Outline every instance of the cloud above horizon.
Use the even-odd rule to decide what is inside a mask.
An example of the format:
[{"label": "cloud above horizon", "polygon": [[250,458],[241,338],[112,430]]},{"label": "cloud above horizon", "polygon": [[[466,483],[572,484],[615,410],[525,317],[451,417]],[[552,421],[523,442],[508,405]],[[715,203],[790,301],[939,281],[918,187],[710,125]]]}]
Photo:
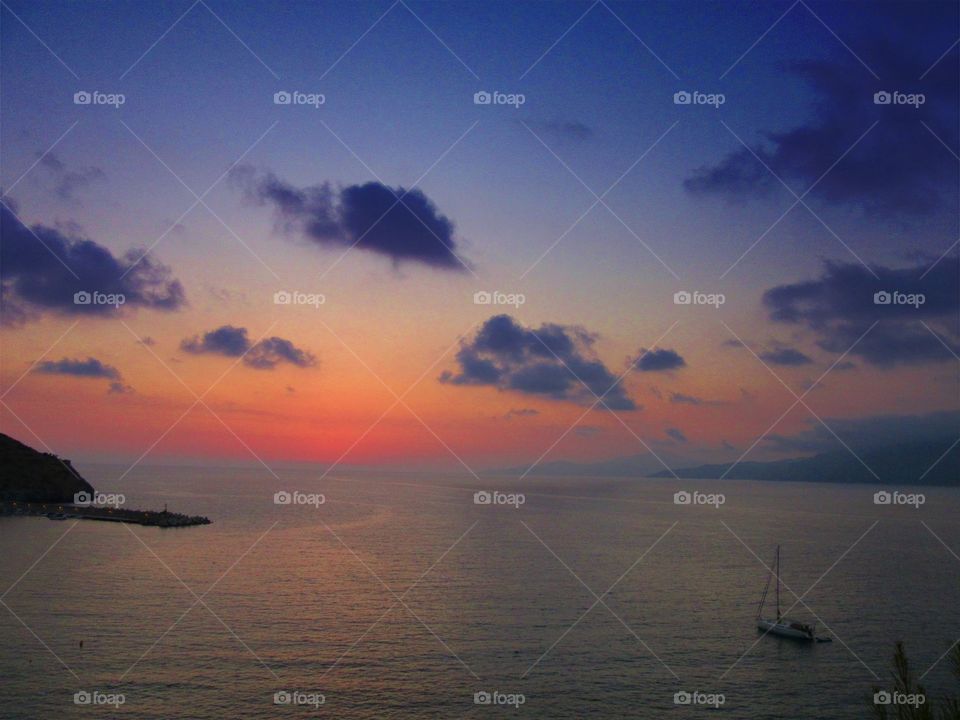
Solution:
[{"label": "cloud above horizon", "polygon": [[[66,315],[116,316],[128,308],[143,308],[165,311],[179,310],[187,304],[182,284],[172,276],[171,269],[137,250],[131,250],[119,258],[107,248],[91,239],[69,235],[59,229],[39,224],[27,227],[6,204],[0,207],[0,265],[3,269],[0,299],[3,324],[17,326],[50,312]],[[86,304],[75,302],[76,293],[95,293],[123,296],[123,305],[90,302]]]},{"label": "cloud above horizon", "polygon": [[671,349],[650,349],[650,351],[642,347],[634,363],[635,370],[642,372],[656,372],[669,371],[686,367],[686,360],[675,351]]},{"label": "cloud above horizon", "polygon": [[102,169],[96,166],[87,166],[76,169],[71,169],[52,151],[45,154],[37,153],[38,165],[43,168],[53,184],[52,190],[55,196],[61,200],[68,202],[75,202],[77,192],[94,182],[104,180],[106,175]]},{"label": "cloud above horizon", "polygon": [[[904,214],[925,215],[950,206],[950,188],[957,187],[957,164],[942,144],[958,146],[955,60],[944,59],[934,71],[919,81],[930,61],[919,62],[891,44],[875,43],[870,57],[882,82],[847,58],[842,61],[806,61],[790,64],[785,71],[803,79],[815,95],[815,110],[811,119],[786,131],[765,133],[759,143],[744,138],[753,152],[736,143],[736,148],[715,164],[701,167],[683,182],[686,190],[695,195],[719,195],[736,201],[781,188],[780,182],[758,161],[754,154],[799,194],[816,184],[815,195],[827,203],[857,206],[870,213],[885,215]],[[874,104],[874,93],[894,90],[907,94],[924,93],[926,102],[916,107],[908,104]]]},{"label": "cloud above horizon", "polygon": [[124,383],[120,371],[113,366],[107,364],[89,355],[86,359],[78,359],[64,358],[54,361],[50,360],[39,362],[33,370],[34,373],[49,375],[57,375],[80,378],[110,380],[107,393],[116,394],[124,394],[133,392],[132,388]]},{"label": "cloud above horizon", "polygon": [[[871,266],[876,277],[865,267],[857,263],[824,262],[822,274],[817,279],[776,286],[764,292],[763,303],[773,321],[805,327],[815,333],[818,347],[829,352],[842,353],[854,346],[850,353],[873,365],[888,368],[896,365],[946,361],[953,359],[949,349],[960,354],[960,340],[951,321],[958,315],[960,292],[956,256],[943,259],[934,266],[922,265],[912,267],[892,268],[876,265]],[[915,302],[896,302],[897,298],[905,299],[918,298]],[[879,323],[857,342],[874,322]]]},{"label": "cloud above horizon", "polygon": [[728,405],[728,401],[706,399],[696,396],[688,394],[676,392],[671,392],[669,398],[669,402],[673,404],[684,404],[694,406],[714,406],[716,407]]},{"label": "cloud above horizon", "polygon": [[665,430],[665,434],[670,438],[676,442],[682,444],[688,443],[688,439],[681,429],[674,427],[670,427]]},{"label": "cloud above horizon", "polygon": [[782,366],[793,367],[812,364],[813,360],[808,356],[795,348],[787,347],[781,347],[759,353],[759,357],[767,363]]},{"label": "cloud above horizon", "polygon": [[115,380],[120,378],[120,373],[115,367],[105,364],[90,355],[84,360],[64,358],[57,361],[43,361],[38,363],[34,371],[43,374],[55,374],[89,378],[103,378]]},{"label": "cloud above horizon", "polygon": [[807,427],[799,432],[789,436],[772,434],[763,440],[766,446],[779,452],[796,453],[817,453],[844,449],[833,432],[857,452],[864,452],[896,443],[953,440],[960,434],[960,411],[937,411],[929,413],[914,415],[880,415],[856,418],[824,418],[829,429],[817,419],[809,418],[804,421]]},{"label": "cloud above horizon", "polygon": [[318,245],[358,249],[389,257],[395,265],[413,262],[444,270],[464,271],[467,263],[459,255],[454,223],[419,189],[392,188],[379,182],[348,185],[335,188],[328,182],[302,187],[285,182],[272,173],[258,174],[251,166],[241,166],[231,171],[231,182],[242,190],[245,200],[258,205],[272,207],[278,229],[287,235],[296,235]]},{"label": "cloud above horizon", "polygon": [[503,391],[513,391],[591,406],[599,396],[604,400],[596,406],[601,409],[605,404],[610,410],[635,410],[638,406],[628,395],[617,377],[595,356],[594,346],[597,336],[580,327],[545,323],[535,330],[523,326],[506,314],[490,317],[470,341],[463,341],[456,357],[459,368],[458,372],[444,371],[439,378],[440,382],[453,385],[493,386]]},{"label": "cloud above horizon", "polygon": [[261,340],[255,344],[251,343],[246,328],[225,325],[211,331],[185,339],[181,342],[180,347],[183,351],[193,354],[213,354],[228,357],[243,357],[243,363],[251,368],[261,370],[273,370],[278,364],[286,363],[303,368],[314,366],[316,362],[315,356],[309,352],[297,347],[289,340],[275,336]]}]

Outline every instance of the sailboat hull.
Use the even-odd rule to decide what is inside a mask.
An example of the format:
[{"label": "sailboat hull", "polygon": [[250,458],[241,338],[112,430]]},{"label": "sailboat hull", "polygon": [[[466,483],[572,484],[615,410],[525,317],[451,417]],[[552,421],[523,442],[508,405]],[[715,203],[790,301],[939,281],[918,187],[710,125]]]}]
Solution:
[{"label": "sailboat hull", "polygon": [[807,642],[814,641],[815,637],[809,632],[795,628],[788,624],[769,620],[759,619],[757,622],[758,629],[768,633],[788,638]]}]

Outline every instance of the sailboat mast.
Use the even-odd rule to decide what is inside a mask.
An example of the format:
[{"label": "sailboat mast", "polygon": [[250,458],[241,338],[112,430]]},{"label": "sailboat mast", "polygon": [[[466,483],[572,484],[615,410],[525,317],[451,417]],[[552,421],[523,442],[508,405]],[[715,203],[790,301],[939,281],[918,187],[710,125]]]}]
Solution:
[{"label": "sailboat mast", "polygon": [[780,605],[780,545],[777,546],[776,571],[776,615],[778,622],[781,618]]}]

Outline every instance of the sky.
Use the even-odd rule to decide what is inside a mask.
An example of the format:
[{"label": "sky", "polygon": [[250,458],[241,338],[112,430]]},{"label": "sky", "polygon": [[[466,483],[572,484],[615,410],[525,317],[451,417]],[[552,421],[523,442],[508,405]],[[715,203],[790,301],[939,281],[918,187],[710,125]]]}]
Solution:
[{"label": "sky", "polygon": [[586,462],[650,452],[668,466],[714,461],[773,459],[916,433],[960,436],[958,205],[958,9],[955,3],[761,2],[393,2],[248,3],[10,2],[0,8],[2,187],[0,251],[0,431],[67,458],[122,462],[288,462],[467,471],[564,459]]}]

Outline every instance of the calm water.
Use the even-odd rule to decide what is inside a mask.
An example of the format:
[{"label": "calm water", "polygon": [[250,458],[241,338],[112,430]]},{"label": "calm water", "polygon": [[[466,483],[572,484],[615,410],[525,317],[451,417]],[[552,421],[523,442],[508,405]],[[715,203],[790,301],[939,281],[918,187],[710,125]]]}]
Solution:
[{"label": "calm water", "polygon": [[[140,468],[117,485],[122,468],[82,467],[98,489],[124,491],[129,507],[158,507],[209,515],[213,526],[169,530],[87,522],[0,518],[0,591],[16,584],[2,599],[30,630],[0,606],[3,717],[257,718],[323,715],[337,718],[524,716],[542,718],[697,716],[712,709],[674,705],[676,691],[723,693],[722,715],[733,718],[864,718],[875,674],[887,679],[894,640],[904,639],[917,672],[925,672],[960,635],[960,564],[922,523],[960,553],[960,492],[926,487],[922,508],[875,506],[871,487],[741,482],[687,482],[684,489],[724,493],[720,508],[674,505],[675,481],[490,481],[487,488],[526,494],[522,507],[474,505],[475,479],[398,476],[325,478],[304,470],[281,471],[279,482],[263,470]],[[784,582],[799,595],[814,586],[790,615],[810,621],[814,611],[835,635],[834,643],[809,646],[757,635],[753,616],[768,573],[748,547],[769,564],[777,542],[783,544]],[[124,694],[120,709],[74,705],[73,694],[81,690]],[[474,693],[484,691],[524,695],[521,709],[474,705]],[[275,691],[322,693],[321,708],[274,705]],[[273,504],[279,489],[325,494],[320,507]],[[924,680],[932,692],[949,686],[948,666],[943,661]],[[70,527],[70,532],[30,569]]]}]

